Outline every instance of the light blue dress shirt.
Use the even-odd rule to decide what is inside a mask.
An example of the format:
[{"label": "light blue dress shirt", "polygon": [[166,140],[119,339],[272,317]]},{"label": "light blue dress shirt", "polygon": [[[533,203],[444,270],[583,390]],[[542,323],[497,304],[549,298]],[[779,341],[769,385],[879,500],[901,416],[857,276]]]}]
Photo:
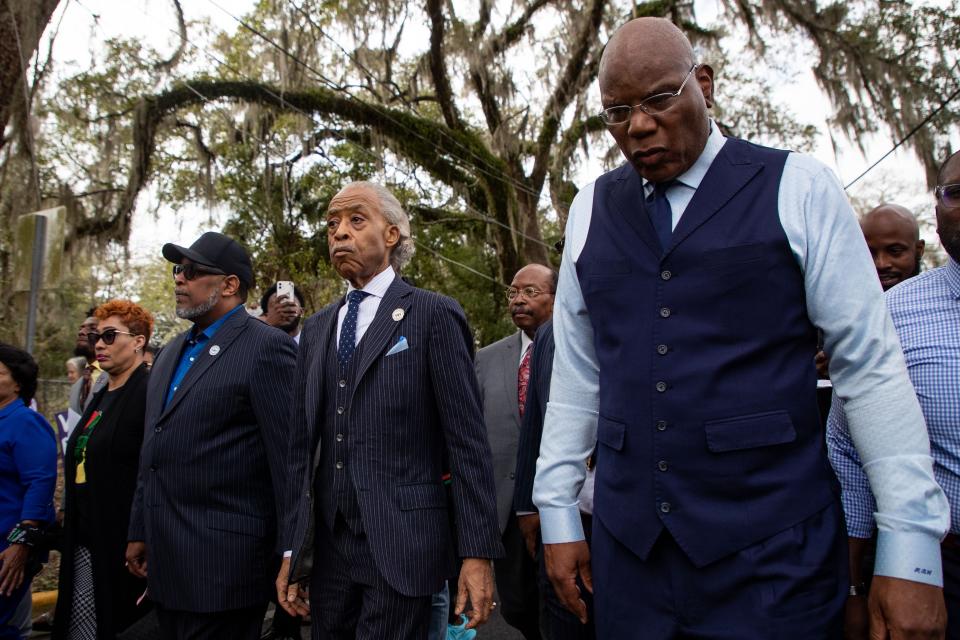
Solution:
[{"label": "light blue dress shirt", "polygon": [[[886,295],[886,302],[901,342],[910,379],[925,417],[931,442],[935,477],[951,503],[952,532],[960,532],[960,407],[960,265],[951,258],[946,266],[928,271],[889,290]],[[843,487],[842,497],[850,537],[869,538],[874,533],[876,504],[858,454],[853,445],[842,401],[835,396],[828,421],[827,440],[830,459]]]},{"label": "light blue dress shirt", "polygon": [[[778,193],[778,213],[792,251],[803,274],[810,321],[824,331],[826,351],[832,354],[831,372],[836,394],[846,402],[850,431],[878,500],[879,541],[875,573],[941,585],[939,541],[948,528],[949,512],[945,496],[934,479],[928,439],[920,406],[910,389],[904,360],[872,261],[855,216],[834,173],[811,157],[791,152],[785,164]],[[576,273],[576,262],[586,242],[591,220],[594,183],[582,188],[571,206],[554,313],[556,347],[552,382],[533,496],[540,511],[543,541],[550,544],[584,539],[576,498],[585,475],[583,463],[596,444],[599,373],[592,326]],[[701,156],[667,192],[675,227],[726,140],[714,125]]]},{"label": "light blue dress shirt", "polygon": [[226,321],[231,316],[243,308],[241,303],[204,329],[199,334],[193,335],[186,341],[176,370],[171,380],[165,400],[164,407],[170,402],[196,358],[200,356],[207,342]]}]

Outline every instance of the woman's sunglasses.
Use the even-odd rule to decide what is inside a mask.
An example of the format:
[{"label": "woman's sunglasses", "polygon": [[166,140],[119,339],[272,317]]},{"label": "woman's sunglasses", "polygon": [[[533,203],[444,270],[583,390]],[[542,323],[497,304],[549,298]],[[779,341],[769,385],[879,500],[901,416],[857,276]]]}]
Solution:
[{"label": "woman's sunglasses", "polygon": [[208,267],[192,263],[185,264],[175,264],[172,268],[172,272],[174,277],[182,273],[186,280],[191,281],[199,276],[210,275],[227,275],[222,271],[212,267]]},{"label": "woman's sunglasses", "polygon": [[96,346],[97,342],[102,339],[106,345],[113,345],[118,334],[122,334],[131,336],[135,336],[140,334],[134,334],[129,332],[121,331],[114,329],[106,329],[103,333],[91,332],[87,333],[87,338],[91,346]]}]

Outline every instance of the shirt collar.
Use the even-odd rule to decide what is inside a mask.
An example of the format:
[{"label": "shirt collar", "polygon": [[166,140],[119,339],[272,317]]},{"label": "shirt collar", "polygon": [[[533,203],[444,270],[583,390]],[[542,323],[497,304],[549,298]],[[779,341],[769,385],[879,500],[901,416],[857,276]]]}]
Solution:
[{"label": "shirt collar", "polygon": [[[704,148],[697,160],[686,172],[676,177],[673,181],[694,189],[698,189],[704,177],[725,143],[726,139],[712,120],[710,120],[710,132]],[[645,179],[643,181],[646,196],[653,190],[653,183]]]},{"label": "shirt collar", "polygon": [[199,342],[205,341],[212,337],[222,325],[244,305],[239,304],[211,324],[198,334],[194,334],[193,340]]},{"label": "shirt collar", "polygon": [[533,341],[523,330],[520,331],[521,341],[521,348],[520,352],[522,357],[525,353],[528,347]]},{"label": "shirt collar", "polygon": [[948,262],[945,269],[945,278],[952,295],[953,295],[954,299],[960,299],[960,264],[951,257],[948,257]]},{"label": "shirt collar", "polygon": [[[396,276],[394,269],[388,265],[386,269],[375,276],[363,287],[360,290],[372,296],[382,299],[386,293]],[[348,294],[355,289],[348,281],[348,287],[347,292]]]}]

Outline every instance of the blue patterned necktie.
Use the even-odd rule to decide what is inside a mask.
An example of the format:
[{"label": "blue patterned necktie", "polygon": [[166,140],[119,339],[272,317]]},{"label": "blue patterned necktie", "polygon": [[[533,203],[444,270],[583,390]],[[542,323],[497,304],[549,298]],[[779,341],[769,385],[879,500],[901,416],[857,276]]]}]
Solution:
[{"label": "blue patterned necktie", "polygon": [[340,365],[345,366],[349,363],[355,350],[357,321],[360,303],[369,293],[359,290],[353,290],[347,296],[348,305],[346,314],[341,328],[337,354]]},{"label": "blue patterned necktie", "polygon": [[666,195],[667,190],[675,184],[673,180],[654,184],[654,190],[647,200],[649,215],[662,249],[665,253],[670,244],[672,233],[672,210]]}]

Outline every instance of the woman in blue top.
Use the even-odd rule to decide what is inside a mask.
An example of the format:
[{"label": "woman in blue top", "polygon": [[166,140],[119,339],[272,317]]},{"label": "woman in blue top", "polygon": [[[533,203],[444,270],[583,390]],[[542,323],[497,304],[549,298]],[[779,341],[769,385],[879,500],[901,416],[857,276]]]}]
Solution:
[{"label": "woman in blue top", "polygon": [[20,638],[19,628],[10,625],[10,618],[29,587],[34,573],[27,568],[28,557],[41,527],[52,522],[55,517],[53,501],[57,470],[57,449],[53,429],[40,414],[27,407],[36,392],[38,367],[29,353],[0,342],[0,640]]}]

